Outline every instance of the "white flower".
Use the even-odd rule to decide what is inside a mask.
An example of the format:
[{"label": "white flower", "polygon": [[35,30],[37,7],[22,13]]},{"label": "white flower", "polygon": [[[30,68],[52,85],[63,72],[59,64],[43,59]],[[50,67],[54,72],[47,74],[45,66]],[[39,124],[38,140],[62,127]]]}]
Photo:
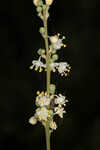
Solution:
[{"label": "white flower", "polygon": [[59,63],[52,63],[50,64],[51,70],[55,72],[56,71],[56,67],[59,66]]},{"label": "white flower", "polygon": [[62,118],[63,118],[63,114],[67,112],[63,109],[65,108],[54,107],[56,108],[54,109],[55,113],[53,114],[57,114]]},{"label": "white flower", "polygon": [[35,125],[37,123],[37,119],[33,116],[29,119],[29,123],[33,125]]},{"label": "white flower", "polygon": [[54,72],[56,72],[57,69],[58,71],[61,75],[67,75],[68,72],[70,72],[70,68],[71,68],[67,62],[62,62],[56,63],[54,62],[50,64],[51,70]]},{"label": "white flower", "polygon": [[67,71],[68,63],[64,62],[60,62],[62,63],[59,63],[58,72],[61,73],[65,73]]},{"label": "white flower", "polygon": [[54,122],[53,120],[49,122],[51,123],[49,124],[51,129],[56,130],[57,128],[56,122]]},{"label": "white flower", "polygon": [[36,110],[36,114],[41,122],[42,119],[43,120],[47,121],[49,111],[44,107],[40,107],[42,108],[39,108]]},{"label": "white flower", "polygon": [[56,104],[64,105],[65,107],[65,103],[69,101],[64,98],[66,97],[61,94],[58,95],[60,96],[54,95],[58,98],[55,98],[55,104]]},{"label": "white flower", "polygon": [[41,62],[41,55],[38,60],[33,60],[32,63],[32,67],[31,65],[30,69],[33,69],[34,66],[36,71],[37,70],[40,69],[40,73],[42,70],[42,68],[46,68],[46,65],[42,63],[44,62]]},{"label": "white flower", "polygon": [[46,96],[37,96],[36,101],[39,105],[40,107],[47,106],[50,104],[50,98],[49,98]]},{"label": "white flower", "polygon": [[57,43],[53,44],[53,48],[56,50],[57,50],[61,49],[62,45],[62,39],[58,39]]},{"label": "white flower", "polygon": [[55,35],[53,36],[51,36],[50,39],[52,46],[55,50],[57,50],[61,49],[62,46],[66,47],[65,43],[64,45],[62,41],[64,40],[62,39],[65,39],[64,35],[63,38],[58,37],[60,36]]}]

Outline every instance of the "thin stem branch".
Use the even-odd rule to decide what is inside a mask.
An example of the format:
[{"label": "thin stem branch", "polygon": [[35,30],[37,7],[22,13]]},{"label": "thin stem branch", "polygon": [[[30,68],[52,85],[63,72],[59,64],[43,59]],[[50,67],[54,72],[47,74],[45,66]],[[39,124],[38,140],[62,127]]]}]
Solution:
[{"label": "thin stem branch", "polygon": [[46,138],[46,142],[47,150],[50,150],[50,137],[49,128],[48,124],[46,124],[45,131]]},{"label": "thin stem branch", "polygon": [[43,19],[45,31],[45,40],[46,54],[46,62],[47,76],[47,82],[46,80],[47,86],[47,91],[49,95],[50,93],[49,89],[50,85],[50,71],[51,73],[50,68],[50,60],[49,51],[48,38],[48,34],[47,21],[46,14],[47,12],[45,7],[44,6],[43,13],[43,18],[45,19]]},{"label": "thin stem branch", "polygon": [[[47,70],[46,75],[46,82],[47,86],[46,84],[47,88],[47,90],[48,96],[50,93],[50,87],[49,89],[50,85],[50,77],[51,73],[49,72],[51,72],[50,67],[50,60],[49,51],[48,36],[47,20],[46,14],[47,16],[46,12],[47,14],[47,11],[45,5],[43,8],[43,20],[45,31],[45,36],[44,40],[45,40],[46,54],[46,70],[47,68],[46,72]],[[48,121],[47,122],[45,128],[46,142],[47,150],[50,150],[50,135]]]}]

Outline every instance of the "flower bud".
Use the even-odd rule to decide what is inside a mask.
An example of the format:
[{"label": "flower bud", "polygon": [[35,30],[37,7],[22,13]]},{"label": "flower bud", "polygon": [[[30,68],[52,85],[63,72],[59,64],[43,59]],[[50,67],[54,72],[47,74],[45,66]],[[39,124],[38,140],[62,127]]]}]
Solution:
[{"label": "flower bud", "polygon": [[58,60],[58,55],[56,54],[52,56],[52,60],[54,61]]},{"label": "flower bud", "polygon": [[50,90],[50,93],[53,94],[55,93],[55,90],[56,88],[54,84],[50,84],[50,88],[49,86]]},{"label": "flower bud", "polygon": [[45,50],[43,49],[39,49],[38,52],[39,55],[41,55],[45,54]]},{"label": "flower bud", "polygon": [[42,7],[38,6],[36,10],[37,10],[38,14],[39,13],[42,11]]},{"label": "flower bud", "polygon": [[44,4],[43,3],[42,0],[33,0],[33,4],[36,6],[40,6]]},{"label": "flower bud", "polygon": [[37,122],[36,118],[33,116],[29,119],[29,123],[33,125],[35,125]]},{"label": "flower bud", "polygon": [[50,128],[54,130],[58,129],[57,128],[57,127],[56,123],[52,120],[50,123]]},{"label": "flower bud", "polygon": [[52,118],[54,115],[53,110],[50,110],[49,113],[49,114]]},{"label": "flower bud", "polygon": [[45,30],[44,27],[40,27],[40,33],[43,34],[44,34]]},{"label": "flower bud", "polygon": [[33,3],[36,7],[38,4],[38,0],[33,0]]},{"label": "flower bud", "polygon": [[54,50],[50,53],[55,54],[56,54],[56,50]]},{"label": "flower bud", "polygon": [[53,1],[54,0],[46,0],[46,4],[49,5],[51,5]]},{"label": "flower bud", "polygon": [[53,44],[57,43],[58,39],[58,36],[56,34],[55,36],[51,36],[50,39],[51,43]]}]

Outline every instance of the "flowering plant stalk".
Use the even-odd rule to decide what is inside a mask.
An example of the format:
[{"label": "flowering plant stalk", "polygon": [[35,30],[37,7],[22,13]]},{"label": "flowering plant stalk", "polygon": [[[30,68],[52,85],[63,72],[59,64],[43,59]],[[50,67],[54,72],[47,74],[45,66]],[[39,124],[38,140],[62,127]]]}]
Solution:
[{"label": "flowering plant stalk", "polygon": [[[40,121],[44,127],[45,128],[46,142],[47,150],[50,150],[50,137],[53,130],[56,130],[57,126],[55,121],[54,120],[54,116],[57,115],[61,118],[63,118],[63,114],[67,112],[64,109],[64,107],[68,101],[65,96],[64,96],[61,94],[56,95],[55,92],[56,88],[55,84],[51,84],[51,71],[56,72],[57,70],[60,75],[61,73],[61,76],[67,76],[69,73],[71,68],[69,64],[66,62],[56,62],[58,59],[57,51],[61,49],[62,47],[66,47],[66,46],[63,42],[63,41],[65,38],[65,36],[61,37],[61,36],[59,33],[56,35],[49,36],[48,33],[48,19],[50,15],[49,12],[50,7],[53,2],[53,0],[45,0],[45,2],[42,1],[44,0],[33,0],[33,2],[36,7],[36,8],[38,15],[42,21],[43,23],[43,27],[40,27],[40,30],[39,30],[45,42],[45,49],[41,48],[38,50],[39,58],[38,60],[33,60],[30,69],[34,69],[33,68],[37,71],[42,72],[43,70],[43,68],[46,72],[46,91],[41,91],[43,92],[37,91],[37,96],[35,102],[36,106],[38,107],[35,112],[34,116],[33,116],[29,119],[29,123],[30,123],[33,125],[37,123],[37,121]],[[44,61],[45,63],[42,62]]]}]

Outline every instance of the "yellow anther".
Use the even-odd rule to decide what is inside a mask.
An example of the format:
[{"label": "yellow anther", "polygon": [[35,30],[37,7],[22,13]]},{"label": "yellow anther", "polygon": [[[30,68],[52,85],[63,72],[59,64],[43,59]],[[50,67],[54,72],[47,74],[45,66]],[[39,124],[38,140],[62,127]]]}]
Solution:
[{"label": "yellow anther", "polygon": [[30,66],[29,69],[32,70],[33,68],[33,66]]},{"label": "yellow anther", "polygon": [[67,74],[66,72],[65,76],[69,75]]},{"label": "yellow anther", "polygon": [[62,76],[64,76],[63,72],[61,75]]},{"label": "yellow anther", "polygon": [[49,114],[48,117],[51,117]]},{"label": "yellow anther", "polygon": [[43,70],[44,69],[40,68],[39,72],[42,72]]},{"label": "yellow anther", "polygon": [[60,104],[57,106],[60,108],[63,106]]},{"label": "yellow anther", "polygon": [[53,72],[56,72],[56,69],[53,69]]},{"label": "yellow anther", "polygon": [[67,47],[67,45],[62,45],[65,47]]},{"label": "yellow anther", "polygon": [[65,35],[64,37],[63,35],[62,39],[66,39]]},{"label": "yellow anther", "polygon": [[70,69],[68,69],[67,72],[70,72]]},{"label": "yellow anther", "polygon": [[49,112],[49,110],[46,111]]},{"label": "yellow anther", "polygon": [[62,34],[59,33],[56,35],[60,36]]},{"label": "yellow anther", "polygon": [[35,68],[35,71],[39,70],[37,69],[39,68]]},{"label": "yellow anther", "polygon": [[41,94],[40,93],[40,91],[37,91],[37,95]]},{"label": "yellow anther", "polygon": [[42,95],[40,92],[39,96],[41,97]]},{"label": "yellow anther", "polygon": [[45,96],[49,95],[47,94],[49,93],[45,92]]}]

